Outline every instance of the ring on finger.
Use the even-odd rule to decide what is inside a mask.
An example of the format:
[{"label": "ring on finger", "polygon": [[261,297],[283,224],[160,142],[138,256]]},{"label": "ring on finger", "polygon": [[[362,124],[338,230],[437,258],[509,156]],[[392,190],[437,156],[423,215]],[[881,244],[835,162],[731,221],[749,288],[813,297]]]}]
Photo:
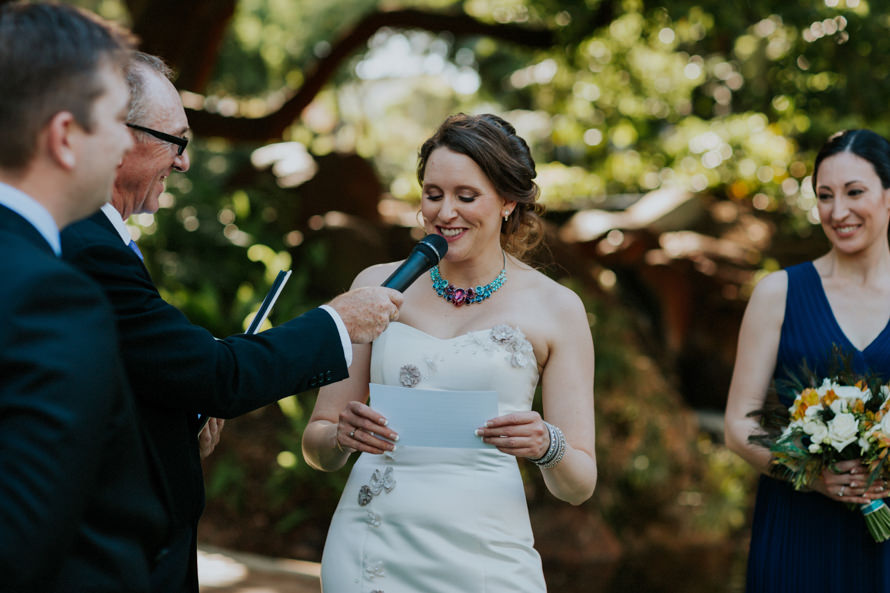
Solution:
[{"label": "ring on finger", "polygon": [[351,438],[354,438],[355,434],[355,429],[354,429],[347,435]]},{"label": "ring on finger", "polygon": [[844,497],[845,490],[845,486],[841,486],[840,491],[839,489],[838,496],[840,497]]}]

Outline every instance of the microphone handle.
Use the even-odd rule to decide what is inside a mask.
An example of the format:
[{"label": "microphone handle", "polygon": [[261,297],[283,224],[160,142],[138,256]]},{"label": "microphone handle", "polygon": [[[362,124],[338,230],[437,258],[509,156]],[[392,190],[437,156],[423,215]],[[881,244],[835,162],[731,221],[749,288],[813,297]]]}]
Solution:
[{"label": "microphone handle", "polygon": [[424,254],[414,250],[405,261],[383,282],[382,286],[403,292],[420,276],[435,265],[435,261],[431,259]]}]

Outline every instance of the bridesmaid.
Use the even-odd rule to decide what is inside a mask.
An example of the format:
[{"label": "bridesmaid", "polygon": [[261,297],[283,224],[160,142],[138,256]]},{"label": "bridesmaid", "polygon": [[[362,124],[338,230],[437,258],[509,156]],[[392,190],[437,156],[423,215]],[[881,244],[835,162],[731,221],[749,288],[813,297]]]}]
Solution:
[{"label": "bridesmaid", "polygon": [[[789,483],[769,476],[770,451],[749,442],[749,436],[759,430],[758,422],[747,414],[763,407],[771,381],[799,376],[804,364],[819,377],[828,376],[833,346],[850,357],[855,373],[876,373],[887,381],[890,377],[890,248],[887,237],[890,218],[890,142],[870,130],[847,130],[831,137],[816,156],[812,180],[822,227],[832,246],[827,255],[766,276],[755,288],[743,318],[726,411],[725,437],[728,446],[761,472],[753,519],[747,575],[747,592],[890,592],[890,543],[875,544],[858,509],[851,511],[845,503],[865,503],[884,496],[882,482],[866,488],[866,471],[858,460],[843,462],[814,481],[807,492],[795,491]],[[781,405],[790,406],[794,395],[778,392]]]}]

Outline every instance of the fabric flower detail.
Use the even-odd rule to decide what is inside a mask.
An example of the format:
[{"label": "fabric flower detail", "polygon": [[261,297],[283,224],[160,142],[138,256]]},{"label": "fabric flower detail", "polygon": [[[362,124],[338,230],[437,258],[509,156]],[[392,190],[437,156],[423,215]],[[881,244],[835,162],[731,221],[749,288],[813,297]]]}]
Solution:
[{"label": "fabric flower detail", "polygon": [[396,483],[394,476],[392,467],[387,467],[385,471],[381,473],[380,469],[375,469],[370,479],[368,484],[361,486],[358,496],[358,505],[365,506],[370,503],[373,498],[383,492],[390,493],[395,487]]},{"label": "fabric flower detail", "polygon": [[418,384],[422,376],[420,370],[416,365],[410,364],[405,364],[400,369],[399,378],[399,382],[403,387],[413,388]]},{"label": "fabric flower detail", "polygon": [[385,575],[385,570],[382,561],[367,561],[365,567],[365,573],[368,579],[372,579],[386,576]]},{"label": "fabric flower detail", "polygon": [[365,519],[367,523],[373,527],[379,527],[381,524],[381,518],[379,514],[372,511],[365,509],[367,514]]},{"label": "fabric flower detail", "polygon": [[495,326],[491,329],[490,336],[492,341],[502,344],[506,344],[515,338],[517,331],[513,328],[505,324],[500,324]]},{"label": "fabric flower detail", "polygon": [[526,368],[534,359],[533,348],[521,331],[517,329],[504,324],[500,324],[493,327],[490,333],[491,340],[503,346],[510,354],[510,362],[513,367],[520,368]]},{"label": "fabric flower detail", "polygon": [[396,483],[393,474],[393,468],[388,466],[382,474],[379,469],[375,469],[371,477],[369,484],[370,491],[374,496],[378,495],[384,490],[388,493],[394,489]]},{"label": "fabric flower detail", "polygon": [[364,506],[370,503],[373,497],[370,489],[367,485],[363,485],[360,489],[358,495],[358,503],[360,506]]},{"label": "fabric flower detail", "polygon": [[525,368],[534,361],[533,348],[529,342],[524,339],[511,343],[511,365],[518,368]]}]

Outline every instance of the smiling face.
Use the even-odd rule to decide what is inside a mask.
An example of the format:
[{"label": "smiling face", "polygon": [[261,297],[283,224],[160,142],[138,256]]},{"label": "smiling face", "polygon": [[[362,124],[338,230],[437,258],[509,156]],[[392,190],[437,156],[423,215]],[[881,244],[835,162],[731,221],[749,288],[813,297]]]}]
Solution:
[{"label": "smiling face", "polygon": [[890,190],[882,187],[881,181],[870,162],[850,152],[840,152],[824,159],[820,164],[817,173],[817,186],[818,210],[823,229],[836,250],[849,255],[860,252],[882,241],[886,243],[890,214]]},{"label": "smiling face", "polygon": [[[159,196],[164,191],[166,179],[174,171],[186,172],[190,166],[188,150],[177,156],[178,147],[171,143],[161,140],[141,131],[131,130],[136,144],[123,160],[116,179],[112,203],[125,220],[132,214],[143,212],[153,213],[159,209]],[[144,68],[145,94],[149,107],[143,121],[130,122],[175,136],[185,136],[190,128],[178,93],[175,88],[166,78],[148,68]]]},{"label": "smiling face", "polygon": [[447,261],[460,261],[476,255],[495,254],[500,259],[500,231],[502,218],[513,210],[516,202],[504,200],[478,165],[470,157],[440,146],[430,154],[424,173],[421,211],[426,232],[440,234],[448,243]]}]

